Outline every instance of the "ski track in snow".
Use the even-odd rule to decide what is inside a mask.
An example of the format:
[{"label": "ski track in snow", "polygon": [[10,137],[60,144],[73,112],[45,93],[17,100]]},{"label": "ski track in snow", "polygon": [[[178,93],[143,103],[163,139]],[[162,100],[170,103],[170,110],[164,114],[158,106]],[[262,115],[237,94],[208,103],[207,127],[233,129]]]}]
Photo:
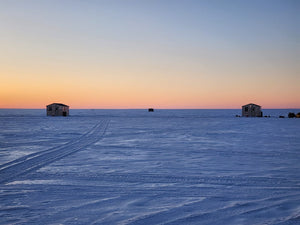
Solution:
[{"label": "ski track in snow", "polygon": [[97,142],[104,134],[108,126],[109,120],[102,120],[97,124],[89,131],[80,137],[65,144],[64,145],[35,153],[30,154],[10,162],[1,165],[0,170],[0,184],[5,183],[20,176],[36,170],[47,165],[63,158],[74,153],[79,151],[92,144]]}]

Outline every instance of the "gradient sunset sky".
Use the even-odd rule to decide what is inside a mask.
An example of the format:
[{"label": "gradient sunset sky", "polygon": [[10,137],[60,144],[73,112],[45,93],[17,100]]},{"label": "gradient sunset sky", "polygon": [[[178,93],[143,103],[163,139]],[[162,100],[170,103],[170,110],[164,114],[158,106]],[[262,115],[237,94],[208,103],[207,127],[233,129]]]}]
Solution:
[{"label": "gradient sunset sky", "polygon": [[0,0],[0,108],[42,108],[53,102],[61,102],[75,108],[239,108],[243,105],[251,102],[261,105],[265,108],[300,108],[300,1],[294,0],[108,0]]}]

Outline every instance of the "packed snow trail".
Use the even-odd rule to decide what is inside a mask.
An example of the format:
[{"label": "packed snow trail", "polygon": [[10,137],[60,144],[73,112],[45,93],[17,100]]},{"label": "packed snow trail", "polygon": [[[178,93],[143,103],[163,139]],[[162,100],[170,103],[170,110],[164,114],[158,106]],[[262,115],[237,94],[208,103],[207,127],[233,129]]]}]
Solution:
[{"label": "packed snow trail", "polygon": [[69,155],[79,151],[96,142],[101,139],[105,132],[109,124],[109,120],[102,120],[89,131],[80,137],[65,144],[61,146],[53,148],[43,151],[31,154],[2,165],[0,168],[0,184],[13,180],[15,178],[28,173],[34,171],[51,163],[61,159]]}]

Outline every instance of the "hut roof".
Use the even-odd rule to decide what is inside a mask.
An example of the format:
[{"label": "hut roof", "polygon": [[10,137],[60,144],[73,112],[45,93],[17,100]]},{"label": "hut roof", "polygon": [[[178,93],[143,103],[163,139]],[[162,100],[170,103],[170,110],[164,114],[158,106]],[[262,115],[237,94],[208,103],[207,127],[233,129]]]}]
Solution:
[{"label": "hut roof", "polygon": [[252,103],[247,104],[242,106],[243,107],[247,106],[252,105],[260,107],[262,106]]},{"label": "hut roof", "polygon": [[53,103],[46,106],[54,105],[56,105],[68,107],[70,106],[60,103]]}]

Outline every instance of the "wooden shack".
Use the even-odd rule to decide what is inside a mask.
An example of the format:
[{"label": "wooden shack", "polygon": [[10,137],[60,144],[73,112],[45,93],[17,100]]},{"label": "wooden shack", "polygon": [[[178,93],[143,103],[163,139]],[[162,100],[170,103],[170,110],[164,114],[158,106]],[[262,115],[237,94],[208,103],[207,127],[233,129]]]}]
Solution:
[{"label": "wooden shack", "polygon": [[243,106],[242,107],[242,116],[245,117],[262,117],[263,115],[261,108],[262,107],[256,104],[251,103]]},{"label": "wooden shack", "polygon": [[69,116],[69,106],[61,103],[53,103],[51,104],[50,104],[46,106],[47,116]]},{"label": "wooden shack", "polygon": [[148,108],[148,112],[154,112],[154,109],[152,108]]}]

